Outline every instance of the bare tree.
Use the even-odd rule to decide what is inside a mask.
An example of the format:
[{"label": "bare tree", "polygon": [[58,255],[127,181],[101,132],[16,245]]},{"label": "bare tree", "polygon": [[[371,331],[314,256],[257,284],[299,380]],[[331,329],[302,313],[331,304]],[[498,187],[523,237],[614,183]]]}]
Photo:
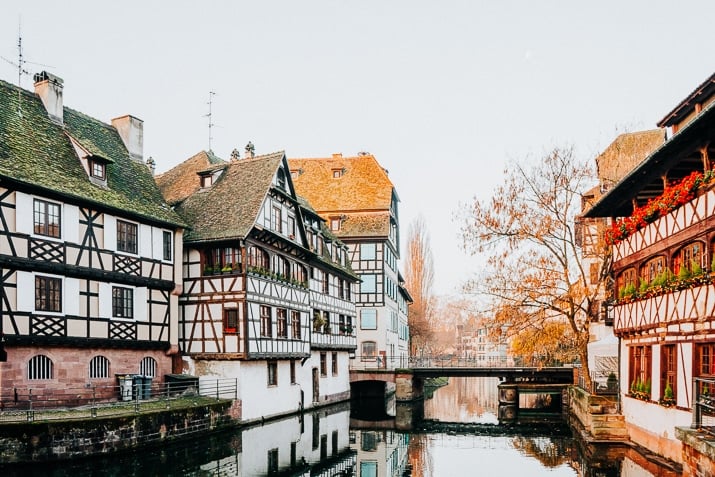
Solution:
[{"label": "bare tree", "polygon": [[428,231],[423,216],[418,216],[410,225],[408,233],[405,275],[405,286],[412,296],[413,302],[409,309],[408,322],[410,330],[411,350],[412,354],[423,353],[426,346],[430,341],[433,335],[431,324],[433,301],[433,296],[432,292],[434,276],[434,269],[433,258]]},{"label": "bare tree", "polygon": [[556,149],[545,155],[539,162],[528,168],[518,163],[507,168],[504,181],[488,201],[474,200],[465,217],[462,230],[465,250],[473,254],[488,252],[488,266],[482,276],[468,283],[466,289],[490,297],[490,314],[499,325],[508,325],[509,338],[522,337],[548,329],[553,330],[549,323],[560,322],[567,324],[569,333],[552,335],[551,339],[569,343],[580,360],[588,387],[590,383],[588,368],[587,347],[589,339],[589,317],[593,314],[610,266],[608,250],[604,244],[600,246],[596,280],[591,280],[591,267],[586,267],[580,257],[582,240],[578,235],[576,224],[581,208],[582,194],[596,183],[590,167],[576,159],[572,148]]}]

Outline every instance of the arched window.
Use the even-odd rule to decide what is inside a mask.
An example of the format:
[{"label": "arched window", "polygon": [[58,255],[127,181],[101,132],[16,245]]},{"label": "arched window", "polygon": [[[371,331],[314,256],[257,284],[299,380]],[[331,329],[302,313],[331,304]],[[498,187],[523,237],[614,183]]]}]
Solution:
[{"label": "arched window", "polygon": [[51,359],[44,355],[38,355],[31,358],[28,363],[28,380],[44,380],[53,379],[54,375],[53,370],[53,363]]},{"label": "arched window", "polygon": [[662,274],[666,267],[665,262],[665,256],[657,256],[650,259],[644,264],[640,267],[640,276],[641,280],[650,283],[657,277]]},{"label": "arched window", "polygon": [[91,359],[89,366],[89,378],[92,379],[105,378],[109,377],[109,361],[106,357],[102,356],[96,356]]},{"label": "arched window", "polygon": [[272,271],[277,274],[278,274],[287,279],[290,279],[290,262],[282,256],[278,255],[274,255],[272,262]]},{"label": "arched window", "polygon": [[293,279],[301,283],[305,283],[307,280],[307,271],[305,267],[301,264],[296,262],[293,262],[291,267],[292,269],[291,275]]},{"label": "arched window", "polygon": [[139,374],[150,377],[155,377],[156,373],[157,363],[155,359],[151,357],[146,357],[141,360],[140,365],[140,369]]},{"label": "arched window", "polygon": [[248,254],[248,266],[255,267],[259,267],[265,269],[269,269],[269,261],[267,252],[255,246],[249,246],[247,256]]},{"label": "arched window", "polygon": [[287,191],[287,187],[286,176],[284,171],[281,167],[277,172],[277,183],[278,187],[282,190]]},{"label": "arched window", "polygon": [[[615,296],[620,296],[621,292],[631,285],[637,286],[636,279],[636,270],[634,267],[627,269],[619,274],[616,282],[617,286],[617,290],[618,294]],[[366,275],[362,275],[363,281],[361,288],[364,292],[365,286],[365,279]]]},{"label": "arched window", "polygon": [[673,273],[677,275],[680,273],[681,266],[683,266],[691,273],[699,268],[702,272],[704,265],[704,244],[699,241],[695,241],[684,246],[673,256]]}]

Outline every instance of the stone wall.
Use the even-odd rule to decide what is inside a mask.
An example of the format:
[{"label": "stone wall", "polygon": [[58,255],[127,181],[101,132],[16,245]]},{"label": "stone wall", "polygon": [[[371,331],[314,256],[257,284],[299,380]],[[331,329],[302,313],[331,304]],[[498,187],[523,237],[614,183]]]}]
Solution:
[{"label": "stone wall", "polygon": [[0,464],[51,461],[87,457],[97,454],[106,454],[135,449],[145,446],[158,444],[172,440],[202,435],[212,431],[235,426],[239,422],[233,417],[241,412],[234,408],[238,405],[230,401],[221,401],[213,404],[182,409],[176,409],[126,416],[77,421],[38,422],[26,423],[0,423]]},{"label": "stone wall", "polygon": [[577,386],[570,386],[569,391],[569,398],[570,404],[569,411],[579,422],[590,439],[601,440],[626,440],[629,438],[623,415],[616,413],[615,399],[607,396],[593,395]]},{"label": "stone wall", "polygon": [[715,442],[713,442],[711,435],[707,435],[694,429],[686,428],[676,428],[676,436],[683,444],[683,477],[707,477],[715,475]]}]

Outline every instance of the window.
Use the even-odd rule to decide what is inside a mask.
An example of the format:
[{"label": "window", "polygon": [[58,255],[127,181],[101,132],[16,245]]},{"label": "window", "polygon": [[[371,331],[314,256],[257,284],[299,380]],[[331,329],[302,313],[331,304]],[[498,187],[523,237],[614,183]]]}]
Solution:
[{"label": "window", "polygon": [[62,279],[42,276],[35,276],[35,311],[62,312]]},{"label": "window", "polygon": [[[641,280],[647,283],[651,282],[662,273],[665,268],[665,256],[658,256],[648,260],[640,269],[640,276]],[[623,285],[619,283],[619,287],[624,286],[626,284],[631,282],[631,277],[624,274],[623,279]],[[635,279],[632,279],[633,283],[635,283]]]},{"label": "window", "polygon": [[155,359],[151,357],[146,357],[141,360],[140,365],[140,369],[139,374],[149,377],[156,377],[157,363]]},{"label": "window", "polygon": [[338,231],[340,230],[341,220],[339,217],[331,217],[330,220],[330,230],[334,232]]},{"label": "window", "polygon": [[291,264],[291,276],[294,280],[300,284],[305,284],[307,280],[307,273],[306,268],[302,265],[293,261]]},{"label": "window", "polygon": [[636,268],[629,268],[618,275],[617,284],[617,290],[618,294],[617,296],[621,297],[624,292],[629,286],[638,287],[636,272]]},{"label": "window", "polygon": [[287,184],[286,177],[285,173],[283,169],[279,169],[277,172],[277,183],[278,187],[282,190],[287,191]]},{"label": "window", "polygon": [[291,239],[294,239],[296,230],[295,227],[296,223],[294,217],[289,215],[287,221],[287,233]]},{"label": "window", "polygon": [[331,367],[333,377],[338,375],[338,353],[334,352],[333,351],[331,358]]},{"label": "window", "polygon": [[213,182],[213,175],[209,173],[210,174],[200,174],[200,180],[201,188],[206,188],[211,186]]},{"label": "window", "polygon": [[262,337],[272,337],[272,324],[271,307],[264,305],[260,305],[260,332]]},{"label": "window", "polygon": [[338,178],[342,177],[343,173],[343,169],[332,169],[332,177],[334,178]]},{"label": "window", "polygon": [[338,297],[341,299],[345,299],[345,280],[341,278],[339,279],[338,280]]},{"label": "window", "polygon": [[332,438],[331,436],[332,446],[332,450],[331,454],[335,457],[338,453],[338,443],[339,441],[338,436],[338,432],[337,430],[332,432]]},{"label": "window", "polygon": [[360,291],[363,293],[375,293],[376,289],[376,276],[371,274],[361,276],[362,282],[361,281]]},{"label": "window", "polygon": [[376,357],[376,343],[373,341],[366,341],[362,343],[362,347],[361,354],[364,359],[366,358],[370,359]]},{"label": "window", "polygon": [[320,373],[321,377],[326,377],[327,375],[327,357],[325,352],[321,352],[323,353],[320,353]]},{"label": "window", "polygon": [[60,219],[60,204],[35,199],[33,211],[34,233],[37,234],[56,238],[60,238],[61,234]]},{"label": "window", "polygon": [[670,397],[675,399],[677,396],[676,392],[677,384],[677,354],[675,345],[661,345],[661,386],[660,397],[665,398],[666,388],[670,387],[672,395]]},{"label": "window", "polygon": [[89,366],[89,379],[109,378],[109,361],[106,357],[102,356],[96,356],[91,359]]},{"label": "window", "polygon": [[301,340],[301,315],[299,311],[291,311],[291,318],[292,338],[297,340]]},{"label": "window", "polygon": [[238,309],[234,308],[228,308],[224,310],[224,333],[231,334],[238,334]]},{"label": "window", "polygon": [[168,231],[163,231],[162,235],[163,251],[163,260],[168,261],[172,261],[172,248],[173,242],[172,238],[172,233]]},{"label": "window", "polygon": [[377,472],[377,462],[373,461],[360,461],[360,477],[377,477],[378,473]]},{"label": "window", "polygon": [[278,279],[290,279],[290,273],[291,269],[290,265],[290,261],[278,255],[273,255],[273,262],[272,271],[279,276]]},{"label": "window", "polygon": [[232,273],[241,272],[241,249],[234,247],[218,247],[220,248],[209,249],[204,252],[204,275],[208,275],[222,273]]},{"label": "window", "polygon": [[296,361],[294,360],[290,360],[290,382],[291,384],[295,384],[297,383],[296,378]]},{"label": "window", "polygon": [[91,176],[100,180],[104,181],[106,178],[106,165],[103,161],[95,159],[89,159],[89,164],[90,172]]},{"label": "window", "polygon": [[31,358],[28,363],[28,380],[42,380],[53,379],[53,363],[51,359],[44,355],[38,355]]},{"label": "window", "polygon": [[273,230],[279,233],[282,232],[282,212],[280,207],[272,207],[272,222],[271,226]]},{"label": "window", "polygon": [[271,360],[273,361],[268,361],[267,366],[267,373],[268,377],[267,382],[268,386],[275,386],[278,384],[277,369],[277,361]]},{"label": "window", "polygon": [[277,311],[277,337],[282,338],[287,338],[288,334],[287,327],[287,310],[280,307]]},{"label": "window", "polygon": [[377,450],[377,444],[379,441],[377,433],[374,431],[362,431],[361,434],[361,450],[368,452],[373,452]]},{"label": "window", "polygon": [[137,254],[137,248],[138,228],[137,224],[117,220],[116,227],[117,225],[117,250],[119,251]]},{"label": "window", "polygon": [[364,243],[360,245],[360,260],[374,260],[376,257],[376,248],[374,243]]},{"label": "window", "polygon": [[133,318],[133,289],[121,287],[112,287],[112,316],[116,318]]},{"label": "window", "polygon": [[631,346],[629,349],[629,382],[631,385],[642,383],[646,386],[650,386],[651,380],[651,346]]},{"label": "window", "polygon": [[704,245],[700,242],[693,242],[683,247],[673,258],[673,273],[679,274],[681,266],[683,266],[691,273],[695,271],[702,274],[703,261],[704,259]]},{"label": "window", "polygon": [[361,329],[370,330],[377,329],[377,310],[373,309],[360,309],[361,325]]},{"label": "window", "polygon": [[715,342],[711,343],[700,343],[695,345],[695,362],[693,372],[694,377],[706,375],[706,376],[715,375]]},{"label": "window", "polygon": [[330,285],[330,277],[329,273],[325,272],[323,273],[322,282],[322,289],[324,294],[329,294],[330,288],[329,283]]},{"label": "window", "polygon": [[269,258],[267,252],[266,252],[259,248],[251,245],[248,249],[248,266],[266,269],[268,269],[269,265]]}]

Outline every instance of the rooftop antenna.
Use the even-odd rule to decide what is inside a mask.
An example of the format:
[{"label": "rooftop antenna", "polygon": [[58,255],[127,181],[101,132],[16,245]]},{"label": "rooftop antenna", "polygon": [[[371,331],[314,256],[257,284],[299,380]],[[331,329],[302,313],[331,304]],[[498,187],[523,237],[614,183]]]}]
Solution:
[{"label": "rooftop antenna", "polygon": [[18,72],[18,80],[17,84],[18,88],[18,114],[22,115],[21,106],[21,85],[22,75],[24,74],[29,76],[31,74],[25,68],[25,64],[32,64],[45,67],[54,68],[51,66],[30,62],[24,59],[22,46],[21,23],[21,17],[18,20],[18,41],[17,45],[18,51],[18,61],[14,62],[4,57],[0,56],[3,60],[17,68]]},{"label": "rooftop antenna", "polygon": [[209,102],[208,100],[209,111],[207,115],[204,116],[208,118],[208,148],[209,152],[212,152],[212,129],[214,125],[212,121],[212,105],[213,97],[217,94],[211,90],[209,93]]}]

